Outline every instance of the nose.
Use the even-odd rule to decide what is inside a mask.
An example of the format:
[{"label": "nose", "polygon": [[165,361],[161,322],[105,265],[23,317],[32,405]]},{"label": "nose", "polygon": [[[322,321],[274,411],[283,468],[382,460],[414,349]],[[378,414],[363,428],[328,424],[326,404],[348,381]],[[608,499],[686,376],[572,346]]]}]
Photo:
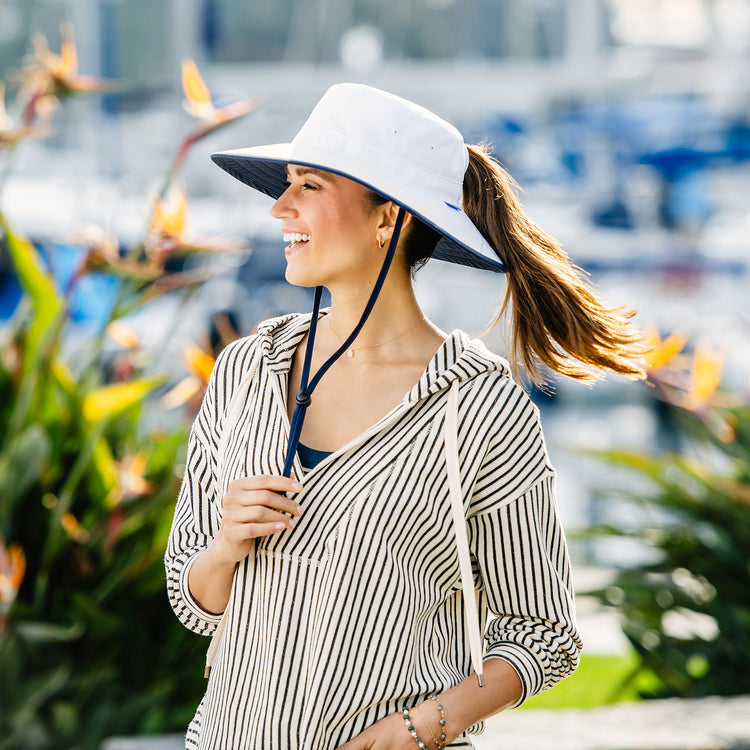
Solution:
[{"label": "nose", "polygon": [[270,210],[270,215],[274,218],[280,219],[285,218],[295,213],[292,203],[290,191],[288,187],[285,190],[273,204]]}]

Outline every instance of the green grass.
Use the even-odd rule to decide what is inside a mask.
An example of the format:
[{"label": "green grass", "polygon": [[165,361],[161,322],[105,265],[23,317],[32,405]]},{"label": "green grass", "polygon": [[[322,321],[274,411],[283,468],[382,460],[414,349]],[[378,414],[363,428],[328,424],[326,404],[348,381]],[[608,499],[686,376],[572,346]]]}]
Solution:
[{"label": "green grass", "polygon": [[582,655],[580,666],[573,675],[565,679],[553,688],[528,700],[522,709],[590,708],[614,702],[639,700],[638,691],[652,687],[654,678],[647,672],[638,672],[639,660],[635,651],[627,654],[614,656],[594,654]]}]

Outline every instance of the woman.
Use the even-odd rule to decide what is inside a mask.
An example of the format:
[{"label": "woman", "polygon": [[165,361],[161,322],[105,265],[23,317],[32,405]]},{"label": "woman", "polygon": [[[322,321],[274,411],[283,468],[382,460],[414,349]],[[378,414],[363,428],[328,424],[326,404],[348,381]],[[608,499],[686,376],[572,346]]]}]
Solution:
[{"label": "woman", "polygon": [[[459,330],[447,335],[426,319],[413,296],[412,271],[430,257],[506,273],[513,326],[512,353],[538,381],[542,366],[575,378],[590,378],[594,368],[640,377],[640,340],[621,311],[606,309],[554,241],[530,222],[519,209],[508,174],[479,147],[466,147],[457,129],[413,103],[365,86],[340,84],[327,91],[293,142],[215,154],[212,159],[239,180],[277,199],[270,213],[282,222],[289,282],[317,288],[313,315],[291,315],[261,323],[257,334],[231,344],[220,356],[190,436],[187,465],[166,556],[170,600],[185,626],[210,636],[208,689],[187,732],[187,747],[335,750],[470,747],[483,719],[551,686],[575,670],[581,645],[576,629],[568,555],[555,507],[554,479],[534,407],[512,377],[508,363]],[[320,288],[331,291],[331,309],[320,311]]]}]

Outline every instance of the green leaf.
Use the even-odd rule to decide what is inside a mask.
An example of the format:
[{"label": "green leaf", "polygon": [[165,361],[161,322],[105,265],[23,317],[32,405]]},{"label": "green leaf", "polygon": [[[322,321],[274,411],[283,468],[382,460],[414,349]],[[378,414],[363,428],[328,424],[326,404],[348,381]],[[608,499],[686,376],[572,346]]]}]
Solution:
[{"label": "green leaf", "polygon": [[[42,469],[49,459],[51,452],[51,441],[43,426],[38,424],[31,424],[16,437],[10,440],[0,455],[0,512],[0,519],[10,519],[11,510],[19,500],[23,498],[33,485],[38,482]],[[6,534],[11,535],[11,530],[5,529]]]},{"label": "green leaf", "polygon": [[95,390],[85,396],[82,406],[84,416],[88,422],[92,424],[113,417],[133,405],[139,403],[165,380],[163,376],[152,376],[119,383],[114,383]]},{"label": "green leaf", "polygon": [[56,736],[68,738],[74,737],[79,724],[79,711],[77,707],[71,703],[66,701],[57,701],[52,704],[52,722]]},{"label": "green leaf", "polygon": [[42,622],[22,622],[14,624],[14,629],[18,636],[25,641],[37,643],[60,642],[66,642],[75,641],[83,635],[85,629],[82,623],[78,622],[65,626]]},{"label": "green leaf", "polygon": [[11,228],[4,215],[0,211],[0,227],[4,235],[6,245],[20,285],[32,302],[33,314],[26,333],[26,344],[24,348],[24,368],[28,372],[40,358],[44,349],[56,337],[65,307],[65,302],[52,276],[46,268],[36,248],[25,236]]},{"label": "green leaf", "polygon": [[19,748],[50,747],[45,742],[47,732],[39,717],[39,710],[50,698],[63,690],[69,682],[71,675],[71,669],[66,665],[61,665],[52,672],[48,672],[40,678],[30,680],[22,686],[23,693],[21,699],[13,708],[13,714],[10,718],[11,732],[0,741],[0,749],[9,748]]}]

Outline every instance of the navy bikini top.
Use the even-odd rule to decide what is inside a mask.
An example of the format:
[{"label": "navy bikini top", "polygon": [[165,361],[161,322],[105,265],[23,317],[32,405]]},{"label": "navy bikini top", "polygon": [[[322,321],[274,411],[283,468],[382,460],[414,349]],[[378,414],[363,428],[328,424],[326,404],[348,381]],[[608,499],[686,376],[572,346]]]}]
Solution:
[{"label": "navy bikini top", "polygon": [[332,452],[313,449],[300,443],[299,442],[297,450],[303,470],[306,473],[332,453]]}]

